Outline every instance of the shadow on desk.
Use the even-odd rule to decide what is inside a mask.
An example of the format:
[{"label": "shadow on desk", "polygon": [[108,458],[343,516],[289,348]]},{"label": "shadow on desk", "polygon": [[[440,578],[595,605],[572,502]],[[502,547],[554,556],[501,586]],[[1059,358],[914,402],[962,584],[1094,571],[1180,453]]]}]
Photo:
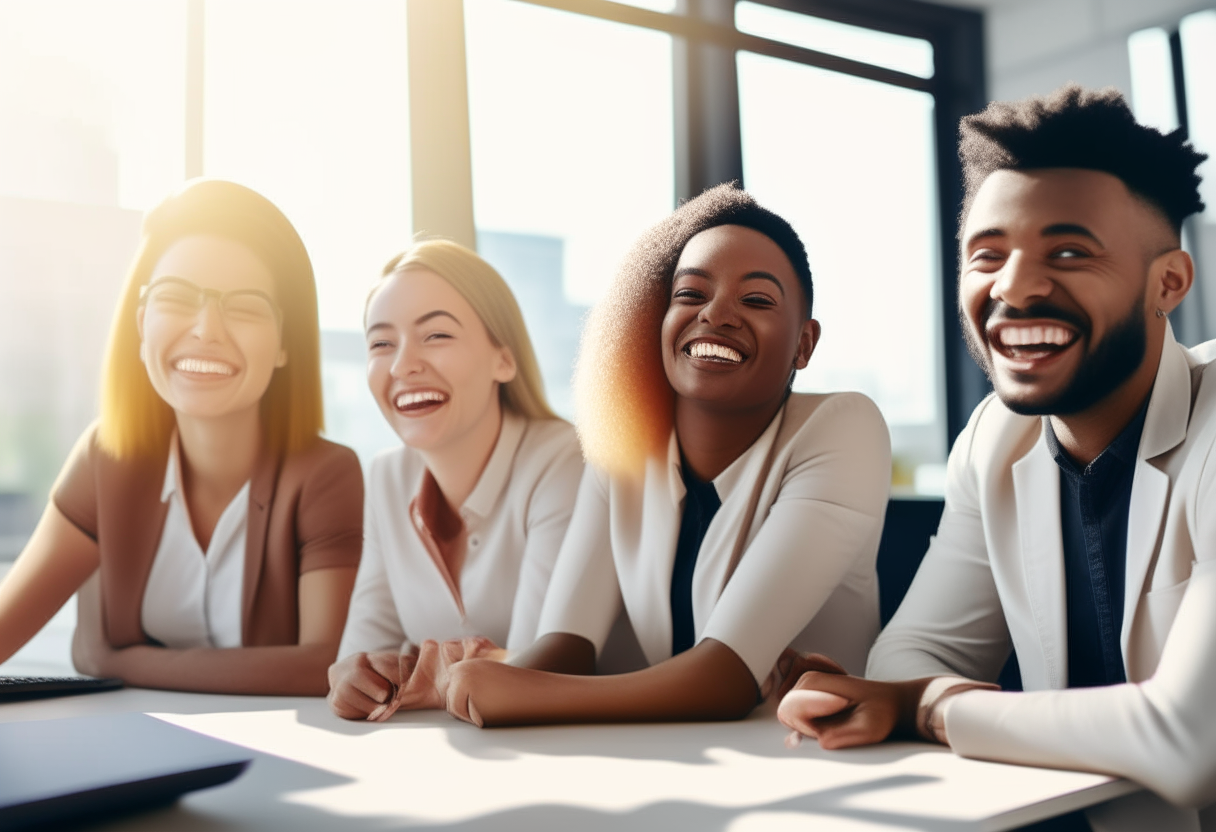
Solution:
[{"label": "shadow on desk", "polygon": [[[766,703],[745,720],[704,723],[662,723],[661,731],[648,724],[568,725],[480,729],[437,711],[400,712],[384,723],[340,721],[323,712],[299,710],[296,717],[301,724],[351,736],[366,736],[378,732],[444,728],[451,748],[469,757],[482,760],[510,760],[526,754],[556,757],[602,757],[708,765],[718,764],[707,752],[712,749],[725,749],[757,757],[788,759],[798,755],[831,753],[842,761],[860,765],[887,764],[908,754],[948,750],[927,743],[914,745],[915,750],[894,752],[884,745],[881,753],[863,749],[822,753],[811,739],[798,751],[787,750],[783,741],[788,732],[775,718],[775,703]],[[765,730],[756,731],[756,722],[765,723]]]}]

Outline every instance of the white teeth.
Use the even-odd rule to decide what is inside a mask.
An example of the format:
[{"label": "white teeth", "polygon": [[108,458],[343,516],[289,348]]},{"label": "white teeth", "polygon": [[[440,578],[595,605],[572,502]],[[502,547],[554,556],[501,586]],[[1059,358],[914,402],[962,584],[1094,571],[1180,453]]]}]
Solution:
[{"label": "white teeth", "polygon": [[201,374],[208,374],[230,376],[235,373],[235,369],[227,363],[195,358],[182,358],[175,362],[174,368],[179,371]]},{"label": "white teeth", "polygon": [[448,398],[446,394],[432,390],[424,390],[422,391],[408,392],[399,394],[394,400],[394,404],[398,409],[402,409],[419,404],[433,402],[445,402]]},{"label": "white teeth", "polygon": [[1073,333],[1062,327],[1050,325],[1034,325],[1030,326],[1004,326],[997,332],[997,339],[1005,346],[1055,345],[1061,346],[1069,344],[1073,339]]},{"label": "white teeth", "polygon": [[743,355],[735,349],[720,344],[704,341],[697,341],[688,346],[688,352],[691,357],[698,358],[711,358],[725,360],[734,363],[742,363]]}]

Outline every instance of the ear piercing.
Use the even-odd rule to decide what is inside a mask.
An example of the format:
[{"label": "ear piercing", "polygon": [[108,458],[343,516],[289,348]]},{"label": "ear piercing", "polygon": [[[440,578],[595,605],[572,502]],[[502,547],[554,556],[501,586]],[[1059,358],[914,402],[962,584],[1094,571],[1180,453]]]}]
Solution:
[{"label": "ear piercing", "polygon": [[1156,318],[1162,318],[1166,316],[1166,313],[1160,308],[1156,308]]}]

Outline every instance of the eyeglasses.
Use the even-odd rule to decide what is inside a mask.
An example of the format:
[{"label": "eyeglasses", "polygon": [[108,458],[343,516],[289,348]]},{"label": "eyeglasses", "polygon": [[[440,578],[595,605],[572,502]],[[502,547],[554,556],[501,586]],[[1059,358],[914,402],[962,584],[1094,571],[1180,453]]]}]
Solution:
[{"label": "eyeglasses", "polygon": [[225,292],[201,287],[187,279],[171,276],[163,276],[142,287],[140,291],[140,305],[153,309],[157,314],[185,318],[195,317],[204,309],[210,299],[214,299],[225,323],[254,325],[270,323],[281,324],[282,314],[276,303],[263,291],[252,289],[241,289]]}]

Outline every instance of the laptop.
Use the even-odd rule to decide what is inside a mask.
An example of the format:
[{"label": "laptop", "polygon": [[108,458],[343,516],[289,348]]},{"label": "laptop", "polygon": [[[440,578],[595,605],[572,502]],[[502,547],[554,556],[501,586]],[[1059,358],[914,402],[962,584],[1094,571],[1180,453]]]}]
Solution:
[{"label": "laptop", "polygon": [[219,785],[236,778],[250,765],[252,751],[169,724],[144,714],[136,713],[47,720],[0,723],[0,828],[6,832],[74,821],[91,820],[168,805],[187,792]]}]

